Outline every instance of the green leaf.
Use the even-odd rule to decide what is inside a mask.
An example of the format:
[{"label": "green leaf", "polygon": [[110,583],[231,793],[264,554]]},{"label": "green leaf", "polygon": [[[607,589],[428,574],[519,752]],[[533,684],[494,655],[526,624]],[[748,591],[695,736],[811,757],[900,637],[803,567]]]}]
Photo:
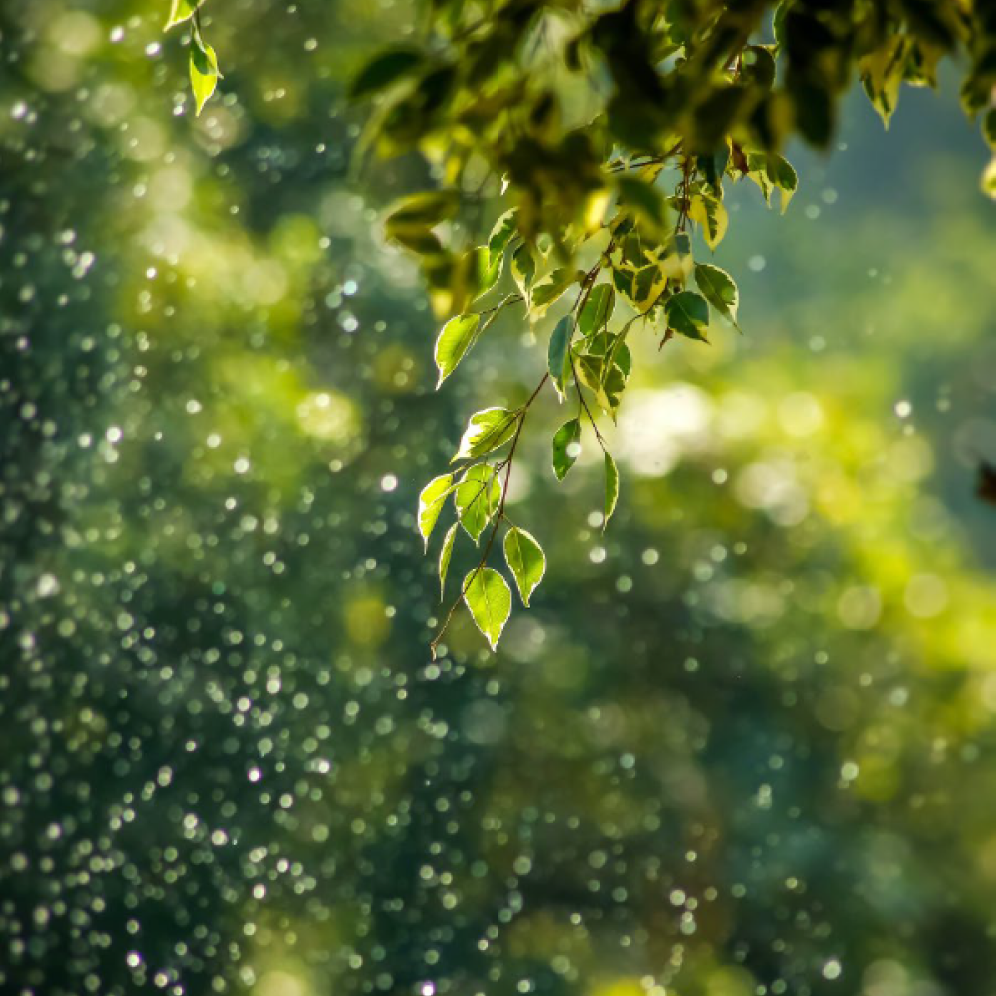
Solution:
[{"label": "green leaf", "polygon": [[660,192],[651,184],[632,176],[620,176],[616,182],[620,201],[627,209],[645,234],[658,237],[664,232],[666,225],[666,209],[664,200]]},{"label": "green leaf", "polygon": [[863,87],[873,106],[882,118],[887,129],[896,106],[906,67],[907,39],[900,35],[893,35],[881,47],[858,60]]},{"label": "green leaf", "polygon": [[510,438],[518,419],[517,413],[498,407],[492,407],[480,411],[471,416],[457,452],[453,459],[455,461],[483,456],[500,446]]},{"label": "green leaf", "polygon": [[349,89],[350,99],[357,99],[374,94],[387,88],[419,67],[424,63],[424,56],[419,52],[409,48],[394,48],[380,53],[364,65],[354,78]]},{"label": "green leaf", "polygon": [[665,305],[665,312],[669,328],[682,335],[702,341],[708,341],[704,332],[708,325],[708,306],[705,298],[693,291],[682,291],[668,299]]},{"label": "green leaf", "polygon": [[562,480],[576,461],[581,449],[580,444],[581,427],[579,418],[574,418],[567,422],[557,430],[552,441],[552,462],[554,471],[558,480]]},{"label": "green leaf", "polygon": [[578,355],[576,362],[576,369],[579,380],[592,391],[599,406],[614,419],[627,383],[631,360],[628,347],[616,337],[603,334],[594,338],[591,342],[592,351]]},{"label": "green leaf", "polygon": [[570,367],[568,359],[568,350],[573,330],[573,318],[569,315],[560,319],[555,326],[551,335],[548,351],[548,370],[555,388],[562,401],[565,396],[566,383],[570,372]]},{"label": "green leaf", "polygon": [[603,532],[615,510],[618,501],[620,489],[620,480],[618,470],[614,460],[607,449],[604,454],[605,472],[605,501],[603,527]]},{"label": "green leaf", "polygon": [[430,228],[454,216],[459,208],[459,195],[454,190],[437,190],[421,192],[406,196],[394,202],[389,209],[385,221],[386,228],[414,226]]},{"label": "green leaf", "polygon": [[441,601],[445,596],[445,583],[451,559],[458,527],[458,523],[454,522],[449,528],[444,538],[439,560],[438,570],[440,585],[440,595]]},{"label": "green leaf", "polygon": [[465,473],[456,489],[454,498],[460,523],[476,543],[481,534],[495,515],[501,502],[502,489],[500,479],[492,467],[486,464],[479,464],[472,467]]},{"label": "green leaf", "polygon": [[713,250],[720,243],[725,235],[728,225],[728,214],[722,202],[710,195],[701,193],[693,196],[690,201],[688,211],[689,218],[699,223],[702,229],[703,235],[708,246]]},{"label": "green leaf", "polygon": [[191,85],[195,100],[196,114],[200,114],[205,104],[215,91],[220,74],[215,50],[195,32],[190,45],[189,66]]},{"label": "green leaf", "polygon": [[769,203],[772,188],[777,187],[781,192],[781,210],[783,215],[798,186],[798,177],[794,168],[784,157],[775,153],[750,153],[747,157],[749,171],[748,175],[760,188]]},{"label": "green leaf", "polygon": [[496,571],[489,568],[482,568],[469,573],[464,582],[464,599],[478,628],[487,639],[492,649],[496,649],[498,640],[511,612],[511,592],[503,577]]},{"label": "green leaf", "polygon": [[452,319],[442,328],[435,345],[435,361],[439,374],[437,390],[452,373],[476,340],[481,318],[480,314],[463,314]]},{"label": "green leaf", "polygon": [[515,209],[510,209],[502,214],[497,220],[489,236],[488,247],[492,253],[499,255],[503,253],[510,241],[516,233],[516,221],[517,213]]},{"label": "green leaf", "polygon": [[686,233],[675,233],[674,237],[664,246],[664,255],[661,263],[661,267],[667,279],[678,282],[683,286],[692,272],[693,266],[693,260],[690,236]]},{"label": "green leaf", "polygon": [[434,479],[420,492],[417,517],[419,530],[427,549],[430,536],[438,520],[447,497],[453,489],[453,474],[445,474]]},{"label": "green leaf", "polygon": [[984,170],[980,180],[980,185],[982,192],[992,199],[996,200],[996,156],[994,156]]},{"label": "green leaf", "polygon": [[741,71],[741,82],[748,84],[753,84],[764,90],[770,89],[774,83],[776,75],[776,64],[774,56],[768,47],[761,45],[749,45],[744,50]]},{"label": "green leaf", "polygon": [[767,156],[767,170],[770,180],[781,190],[781,211],[783,215],[798,187],[798,176],[794,168],[789,161],[779,154],[773,153]]},{"label": "green leaf", "polygon": [[531,594],[539,584],[544,576],[546,564],[545,556],[539,544],[531,534],[521,528],[513,527],[506,533],[503,543],[505,559],[514,579],[523,604],[528,607]]},{"label": "green leaf", "polygon": [[530,311],[533,317],[538,318],[557,300],[561,297],[576,280],[576,271],[567,267],[562,267],[554,270],[536,283],[532,288],[530,300]]},{"label": "green leaf", "polygon": [[439,238],[429,227],[416,225],[397,225],[386,225],[385,230],[385,237],[396,242],[408,250],[423,256],[435,256],[442,257],[444,253],[443,247]]},{"label": "green leaf", "polygon": [[982,122],[982,132],[985,139],[990,148],[996,149],[996,107],[992,107],[984,114]]},{"label": "green leaf", "polygon": [[493,288],[500,277],[503,258],[501,252],[494,252],[487,246],[481,246],[468,252],[473,256],[474,274],[476,285],[475,299],[481,297]]},{"label": "green leaf", "polygon": [[729,274],[719,267],[709,264],[696,264],[694,271],[696,284],[708,302],[724,317],[737,327],[737,314],[739,298],[737,285]]},{"label": "green leaf", "polygon": [[511,274],[522,296],[528,303],[531,284],[535,275],[536,267],[531,248],[524,244],[517,248],[513,254],[510,265]]},{"label": "green leaf", "polygon": [[171,11],[163,31],[168,31],[174,27],[190,19],[203,2],[203,0],[172,0]]},{"label": "green leaf", "polygon": [[588,338],[605,327],[611,317],[615,303],[615,290],[609,283],[597,284],[591,291],[578,317],[578,326],[582,336]]}]

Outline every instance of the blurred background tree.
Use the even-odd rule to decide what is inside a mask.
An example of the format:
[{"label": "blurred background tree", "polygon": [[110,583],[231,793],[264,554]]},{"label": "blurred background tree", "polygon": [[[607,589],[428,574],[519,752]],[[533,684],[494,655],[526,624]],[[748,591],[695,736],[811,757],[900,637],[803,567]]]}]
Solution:
[{"label": "blurred background tree", "polygon": [[[602,466],[587,451],[562,486],[547,472],[545,435],[513,481],[510,509],[547,537],[550,579],[491,656],[467,619],[456,623],[437,662],[425,650],[438,613],[435,565],[425,562],[412,511],[421,483],[448,458],[474,401],[467,386],[432,393],[433,319],[411,261],[382,243],[378,207],[428,178],[415,156],[347,172],[360,121],[341,109],[346,83],[371,50],[414,21],[408,4],[230,2],[211,39],[227,55],[225,88],[196,120],[185,111],[183,51],[162,47],[162,13],[137,2],[12,0],[0,8],[3,83],[0,117],[0,989],[14,994],[239,993],[290,996],[345,992],[735,996],[851,992],[877,996],[990,996],[996,971],[996,822],[988,788],[996,773],[996,548],[992,515],[970,497],[976,458],[995,459],[992,209],[976,193],[982,143],[954,108],[955,95],[910,94],[887,135],[864,102],[849,103],[833,159],[797,154],[805,184],[786,219],[767,215],[752,196],[729,199],[742,219],[716,257],[742,277],[744,337],[717,327],[712,344],[647,342],[612,443],[630,482],[606,537],[601,536]],[[465,363],[494,397],[521,392],[545,366],[545,337],[506,319]],[[552,399],[536,412],[552,432],[559,418]]]}]

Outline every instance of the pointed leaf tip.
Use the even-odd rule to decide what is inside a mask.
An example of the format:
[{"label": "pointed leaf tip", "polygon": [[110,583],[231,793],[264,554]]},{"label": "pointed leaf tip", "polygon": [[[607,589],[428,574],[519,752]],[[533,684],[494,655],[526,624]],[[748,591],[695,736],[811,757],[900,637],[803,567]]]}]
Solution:
[{"label": "pointed leaf tip", "polygon": [[604,454],[605,472],[605,501],[603,525],[603,532],[605,531],[618,503],[620,488],[620,479],[616,464],[610,453],[606,450]]},{"label": "pointed leaf tip", "polygon": [[538,542],[529,532],[513,526],[506,534],[503,543],[503,549],[507,565],[512,573],[523,604],[528,607],[531,594],[540,583],[545,573],[546,562],[544,553]]},{"label": "pointed leaf tip", "polygon": [[492,649],[495,650],[502,631],[511,613],[511,592],[503,576],[491,568],[480,568],[467,575],[464,584],[464,599],[478,628],[487,639]]}]

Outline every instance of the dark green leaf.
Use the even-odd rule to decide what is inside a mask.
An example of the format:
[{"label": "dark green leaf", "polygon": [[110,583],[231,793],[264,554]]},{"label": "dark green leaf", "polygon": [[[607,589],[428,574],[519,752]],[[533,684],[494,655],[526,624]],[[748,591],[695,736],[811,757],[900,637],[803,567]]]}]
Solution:
[{"label": "dark green leaf", "polygon": [[552,441],[552,462],[554,471],[558,480],[562,480],[576,461],[581,449],[580,443],[581,427],[579,418],[574,418],[565,423],[555,434]]},{"label": "dark green leaf", "polygon": [[568,357],[568,349],[573,330],[573,318],[569,315],[560,319],[555,326],[551,335],[548,351],[548,368],[553,384],[562,399],[564,395],[570,369]]},{"label": "dark green leaf", "polygon": [[696,264],[694,271],[696,284],[708,302],[726,319],[736,326],[739,297],[736,284],[730,275],[719,267],[709,264]]},{"label": "dark green leaf", "polygon": [[349,90],[349,96],[355,100],[382,91],[406,76],[411,75],[412,71],[422,66],[425,57],[419,52],[409,48],[395,48],[382,52],[369,61],[354,78]]},{"label": "dark green leaf", "polygon": [[406,196],[394,202],[388,210],[385,225],[389,228],[396,226],[412,226],[431,227],[454,216],[459,208],[459,195],[454,190],[435,190],[422,192]]},{"label": "dark green leaf", "polygon": [[661,194],[653,185],[635,177],[622,175],[616,182],[620,203],[630,210],[633,216],[644,231],[649,234],[659,236],[664,232],[666,225],[666,209],[664,199]]},{"label": "dark green leaf", "polygon": [[708,326],[708,306],[706,300],[694,291],[682,291],[668,299],[665,306],[668,327],[680,334],[698,340],[707,341],[705,331]]}]

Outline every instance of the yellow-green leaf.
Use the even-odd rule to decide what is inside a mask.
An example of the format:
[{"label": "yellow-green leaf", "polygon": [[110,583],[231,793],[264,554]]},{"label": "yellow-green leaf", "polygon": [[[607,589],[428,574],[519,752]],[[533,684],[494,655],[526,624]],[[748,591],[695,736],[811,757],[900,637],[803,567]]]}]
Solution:
[{"label": "yellow-green leaf", "polygon": [[451,559],[458,527],[458,523],[453,523],[446,533],[440,554],[438,570],[440,585],[440,598],[445,598],[445,583]]},{"label": "yellow-green leaf", "polygon": [[694,221],[698,222],[702,229],[703,235],[708,246],[713,250],[720,243],[725,235],[728,225],[728,214],[723,204],[716,198],[709,195],[697,194],[691,198],[688,210],[688,216]]},{"label": "yellow-green leaf", "polygon": [[531,249],[528,245],[523,244],[516,249],[511,258],[510,269],[512,276],[522,296],[528,303],[530,290],[535,273],[536,265]]},{"label": "yellow-green leaf", "polygon": [[168,31],[174,27],[190,19],[203,2],[203,0],[172,0],[170,12],[164,31]]},{"label": "yellow-green leaf", "polygon": [[521,528],[513,527],[506,534],[502,545],[506,562],[512,574],[522,601],[525,606],[529,606],[529,598],[544,576],[546,564],[545,556],[539,544],[531,534]]},{"label": "yellow-green leaf", "polygon": [[448,495],[453,489],[453,474],[445,474],[434,479],[420,492],[417,518],[419,531],[427,547],[430,536],[437,522]]},{"label": "yellow-green leaf", "polygon": [[500,505],[502,492],[501,483],[493,468],[486,464],[478,464],[468,470],[457,487],[455,493],[455,503],[460,523],[476,543],[481,534],[495,515]]},{"label": "yellow-green leaf", "polygon": [[607,449],[604,454],[605,472],[605,502],[603,524],[603,532],[615,510],[618,501],[620,489],[620,480],[618,470],[614,460]]},{"label": "yellow-green leaf", "polygon": [[452,319],[442,328],[435,345],[435,360],[439,375],[437,385],[437,390],[457,366],[476,340],[480,322],[480,314],[463,314]]},{"label": "yellow-green leaf", "polygon": [[500,407],[492,407],[480,411],[471,416],[457,452],[453,459],[455,461],[483,456],[500,446],[511,437],[518,418],[516,413]]},{"label": "yellow-green leaf", "polygon": [[581,335],[586,338],[603,329],[611,317],[615,303],[615,290],[609,283],[597,284],[591,291],[578,317],[578,325]]},{"label": "yellow-green leaf", "polygon": [[478,628],[487,639],[492,649],[496,649],[498,640],[511,612],[511,592],[503,577],[495,570],[488,568],[482,568],[468,574],[464,583],[464,599]]},{"label": "yellow-green leaf", "polygon": [[200,114],[204,106],[215,91],[220,74],[214,48],[198,36],[196,32],[190,46],[189,69],[192,89],[195,100],[196,115]]},{"label": "yellow-green leaf", "polygon": [[535,283],[531,290],[530,307],[530,313],[533,318],[540,318],[552,304],[562,296],[575,281],[576,277],[576,271],[565,267],[556,269]]}]

